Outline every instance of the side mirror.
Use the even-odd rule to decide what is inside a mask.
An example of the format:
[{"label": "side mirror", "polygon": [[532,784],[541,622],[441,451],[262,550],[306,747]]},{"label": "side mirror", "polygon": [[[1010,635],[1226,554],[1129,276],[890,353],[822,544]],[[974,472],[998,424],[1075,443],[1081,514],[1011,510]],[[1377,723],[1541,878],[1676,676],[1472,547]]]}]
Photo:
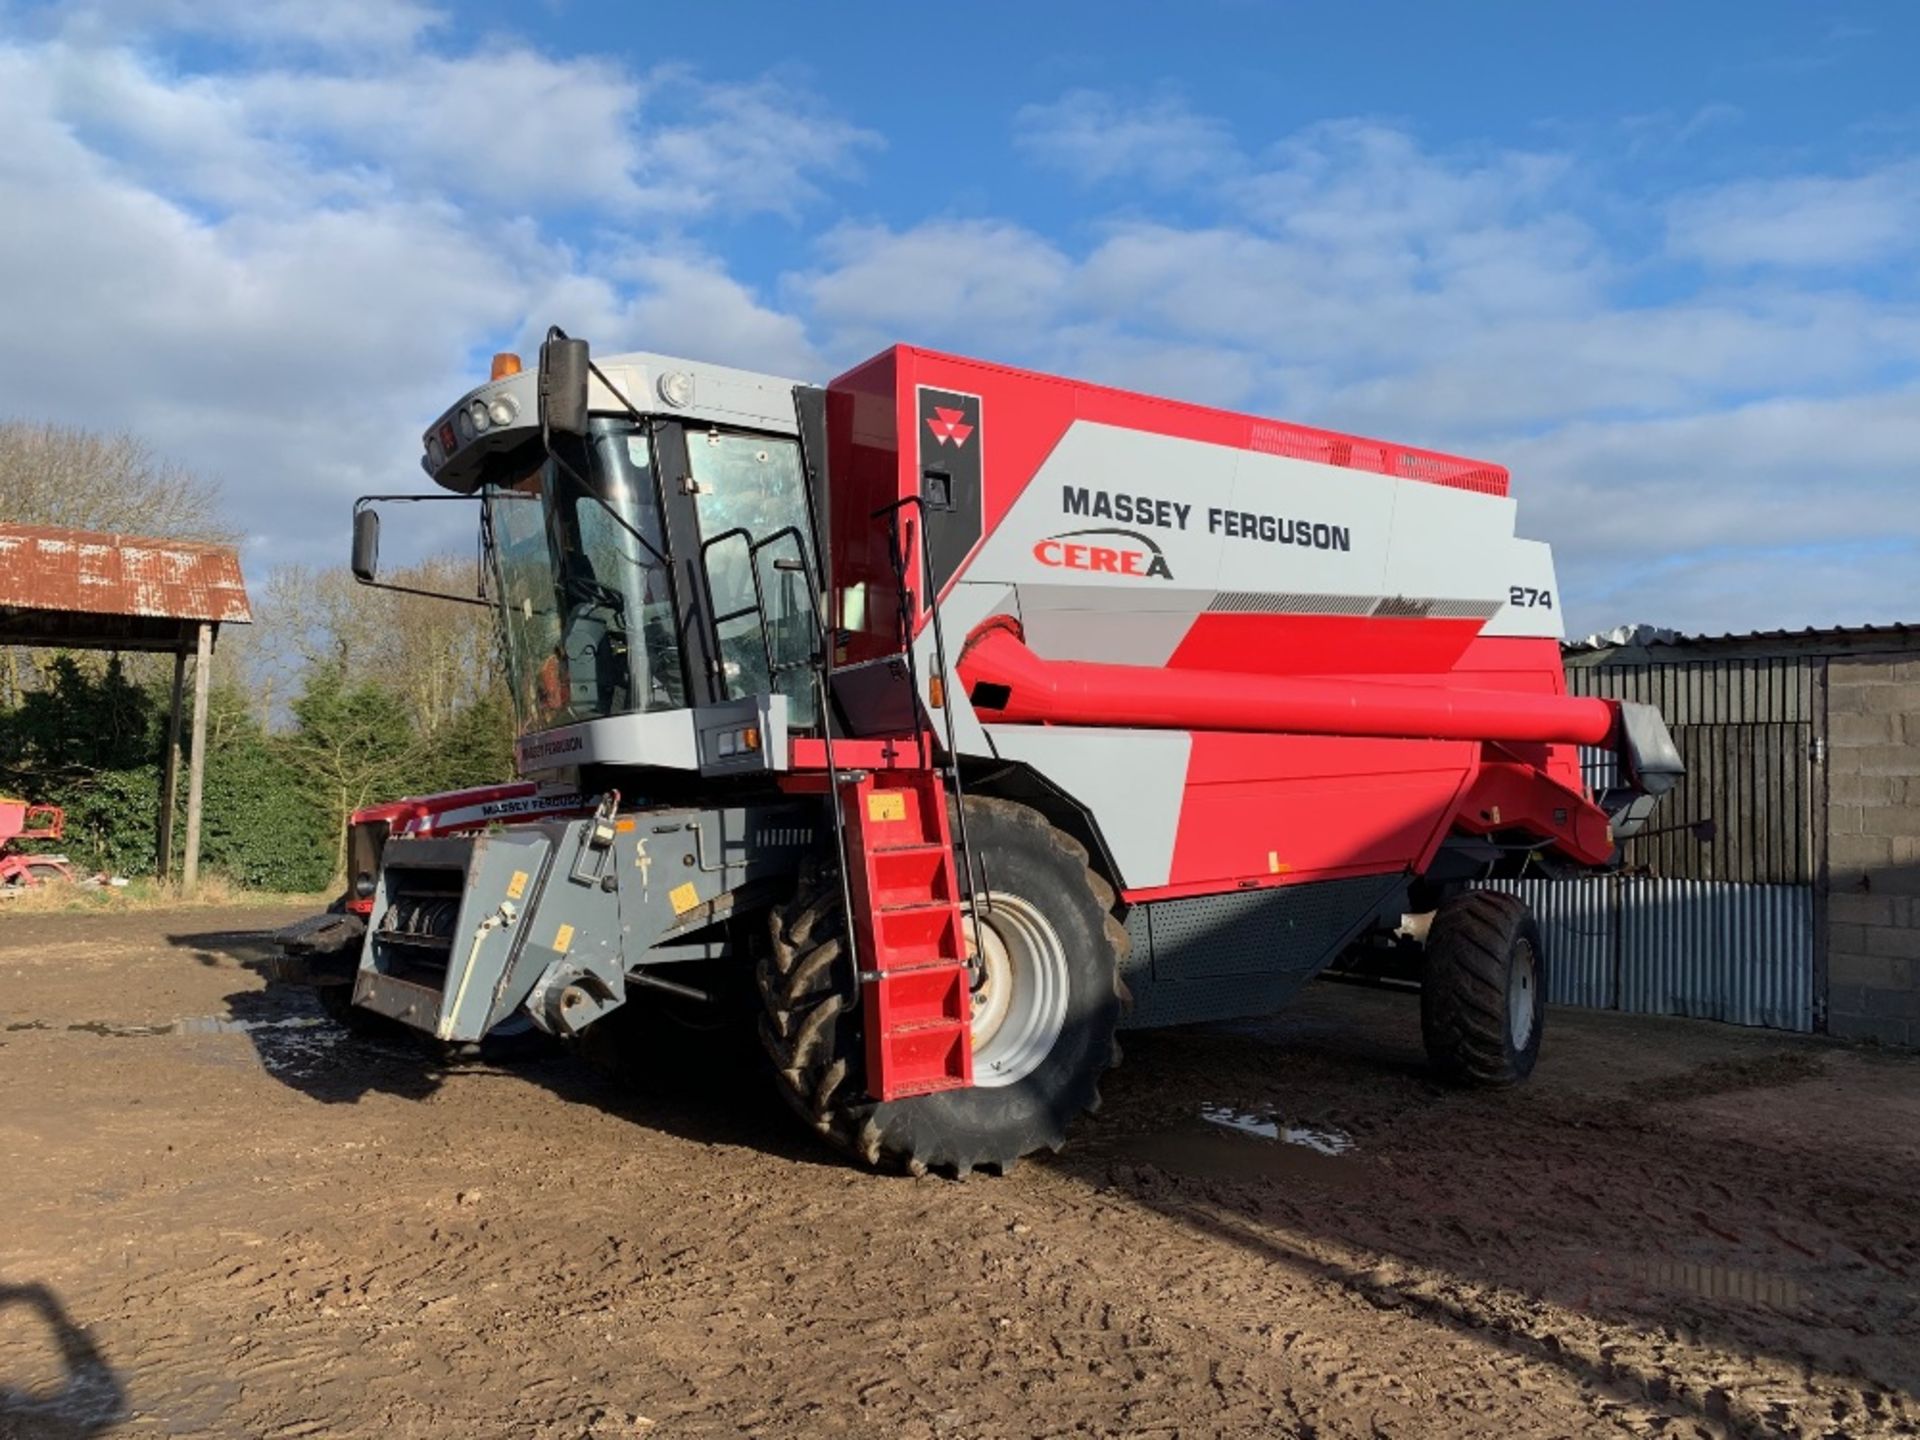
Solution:
[{"label": "side mirror", "polygon": [[588,428],[589,347],[587,341],[550,334],[541,346],[539,362],[538,398],[541,423],[549,432],[584,437]]},{"label": "side mirror", "polygon": [[369,507],[354,511],[351,562],[352,573],[359,582],[367,584],[374,583],[377,575],[380,521],[378,513]]}]

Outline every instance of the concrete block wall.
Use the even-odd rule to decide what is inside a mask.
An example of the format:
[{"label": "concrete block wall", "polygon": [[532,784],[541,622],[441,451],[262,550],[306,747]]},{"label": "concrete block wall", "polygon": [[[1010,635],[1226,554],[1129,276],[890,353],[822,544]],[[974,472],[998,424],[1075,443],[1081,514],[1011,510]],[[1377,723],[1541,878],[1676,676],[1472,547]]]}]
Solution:
[{"label": "concrete block wall", "polygon": [[1828,1027],[1835,1036],[1876,1039],[1889,1044],[1920,1046],[1920,661],[1883,657],[1833,657],[1828,669]]}]

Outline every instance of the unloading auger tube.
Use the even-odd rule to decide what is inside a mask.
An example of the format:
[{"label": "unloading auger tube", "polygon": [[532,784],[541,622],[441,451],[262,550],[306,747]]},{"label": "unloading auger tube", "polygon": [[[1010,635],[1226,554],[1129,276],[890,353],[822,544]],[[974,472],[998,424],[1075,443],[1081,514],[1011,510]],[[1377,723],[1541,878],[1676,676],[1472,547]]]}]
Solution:
[{"label": "unloading auger tube", "polygon": [[[356,816],[349,895],[296,939],[335,1010],[382,1015],[458,1046],[520,1028],[648,1067],[746,1063],[714,1038],[731,1025],[758,1036],[777,1090],[817,1133],[865,1161],[914,1169],[1000,1169],[1065,1139],[1117,1055],[1116,1031],[1269,1013],[1327,967],[1402,965],[1422,983],[1426,1038],[1438,1072],[1475,1085],[1521,1080],[1538,1056],[1549,960],[1526,908],[1485,881],[1603,867],[1682,769],[1664,723],[1649,708],[1568,695],[1559,655],[1561,600],[1548,547],[1514,536],[1508,472],[1487,462],[1131,394],[899,345],[820,387],[646,353],[601,357],[555,330],[531,369],[509,356],[423,433],[423,465],[441,493],[477,505],[485,578],[519,730],[514,782]],[[356,506],[354,572],[377,585],[379,496]],[[1598,795],[1583,781],[1582,752],[1616,778]]]}]

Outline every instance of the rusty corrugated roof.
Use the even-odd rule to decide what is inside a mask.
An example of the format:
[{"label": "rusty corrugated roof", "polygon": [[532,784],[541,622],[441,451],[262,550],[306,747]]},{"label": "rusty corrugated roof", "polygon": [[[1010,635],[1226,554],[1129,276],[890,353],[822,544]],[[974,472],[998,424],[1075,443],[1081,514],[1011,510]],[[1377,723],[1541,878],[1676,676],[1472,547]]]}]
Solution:
[{"label": "rusty corrugated roof", "polygon": [[236,549],[209,543],[37,526],[0,524],[0,607],[43,612],[250,624],[251,613]]}]

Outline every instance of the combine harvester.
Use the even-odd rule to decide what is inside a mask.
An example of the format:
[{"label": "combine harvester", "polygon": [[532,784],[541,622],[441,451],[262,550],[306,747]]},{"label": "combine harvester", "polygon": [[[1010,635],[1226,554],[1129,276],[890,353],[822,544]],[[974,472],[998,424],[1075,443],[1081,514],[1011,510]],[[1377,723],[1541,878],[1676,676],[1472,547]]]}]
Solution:
[{"label": "combine harvester", "polygon": [[[1540,1046],[1546,956],[1525,906],[1485,881],[1604,867],[1681,769],[1664,723],[1648,708],[1564,693],[1560,605],[1548,546],[1516,538],[1507,472],[1497,466],[898,346],[821,388],[644,353],[590,362],[586,344],[552,331],[531,373],[511,355],[426,431],[424,469],[440,487],[478,503],[487,581],[518,716],[518,785],[359,816],[349,897],[305,942],[340,998],[457,1046],[524,1025],[604,1049],[666,1045],[664,1017],[750,1003],[782,1095],[817,1133],[870,1163],[966,1172],[1060,1145],[1116,1056],[1115,1031],[1269,1013],[1326,967],[1409,968],[1422,982],[1426,1041],[1437,1069],[1463,1082],[1503,1085],[1528,1075]],[[354,573],[376,584],[380,498],[356,506]],[[1582,785],[1578,746],[1616,751],[1620,787],[1595,797]]]}]

